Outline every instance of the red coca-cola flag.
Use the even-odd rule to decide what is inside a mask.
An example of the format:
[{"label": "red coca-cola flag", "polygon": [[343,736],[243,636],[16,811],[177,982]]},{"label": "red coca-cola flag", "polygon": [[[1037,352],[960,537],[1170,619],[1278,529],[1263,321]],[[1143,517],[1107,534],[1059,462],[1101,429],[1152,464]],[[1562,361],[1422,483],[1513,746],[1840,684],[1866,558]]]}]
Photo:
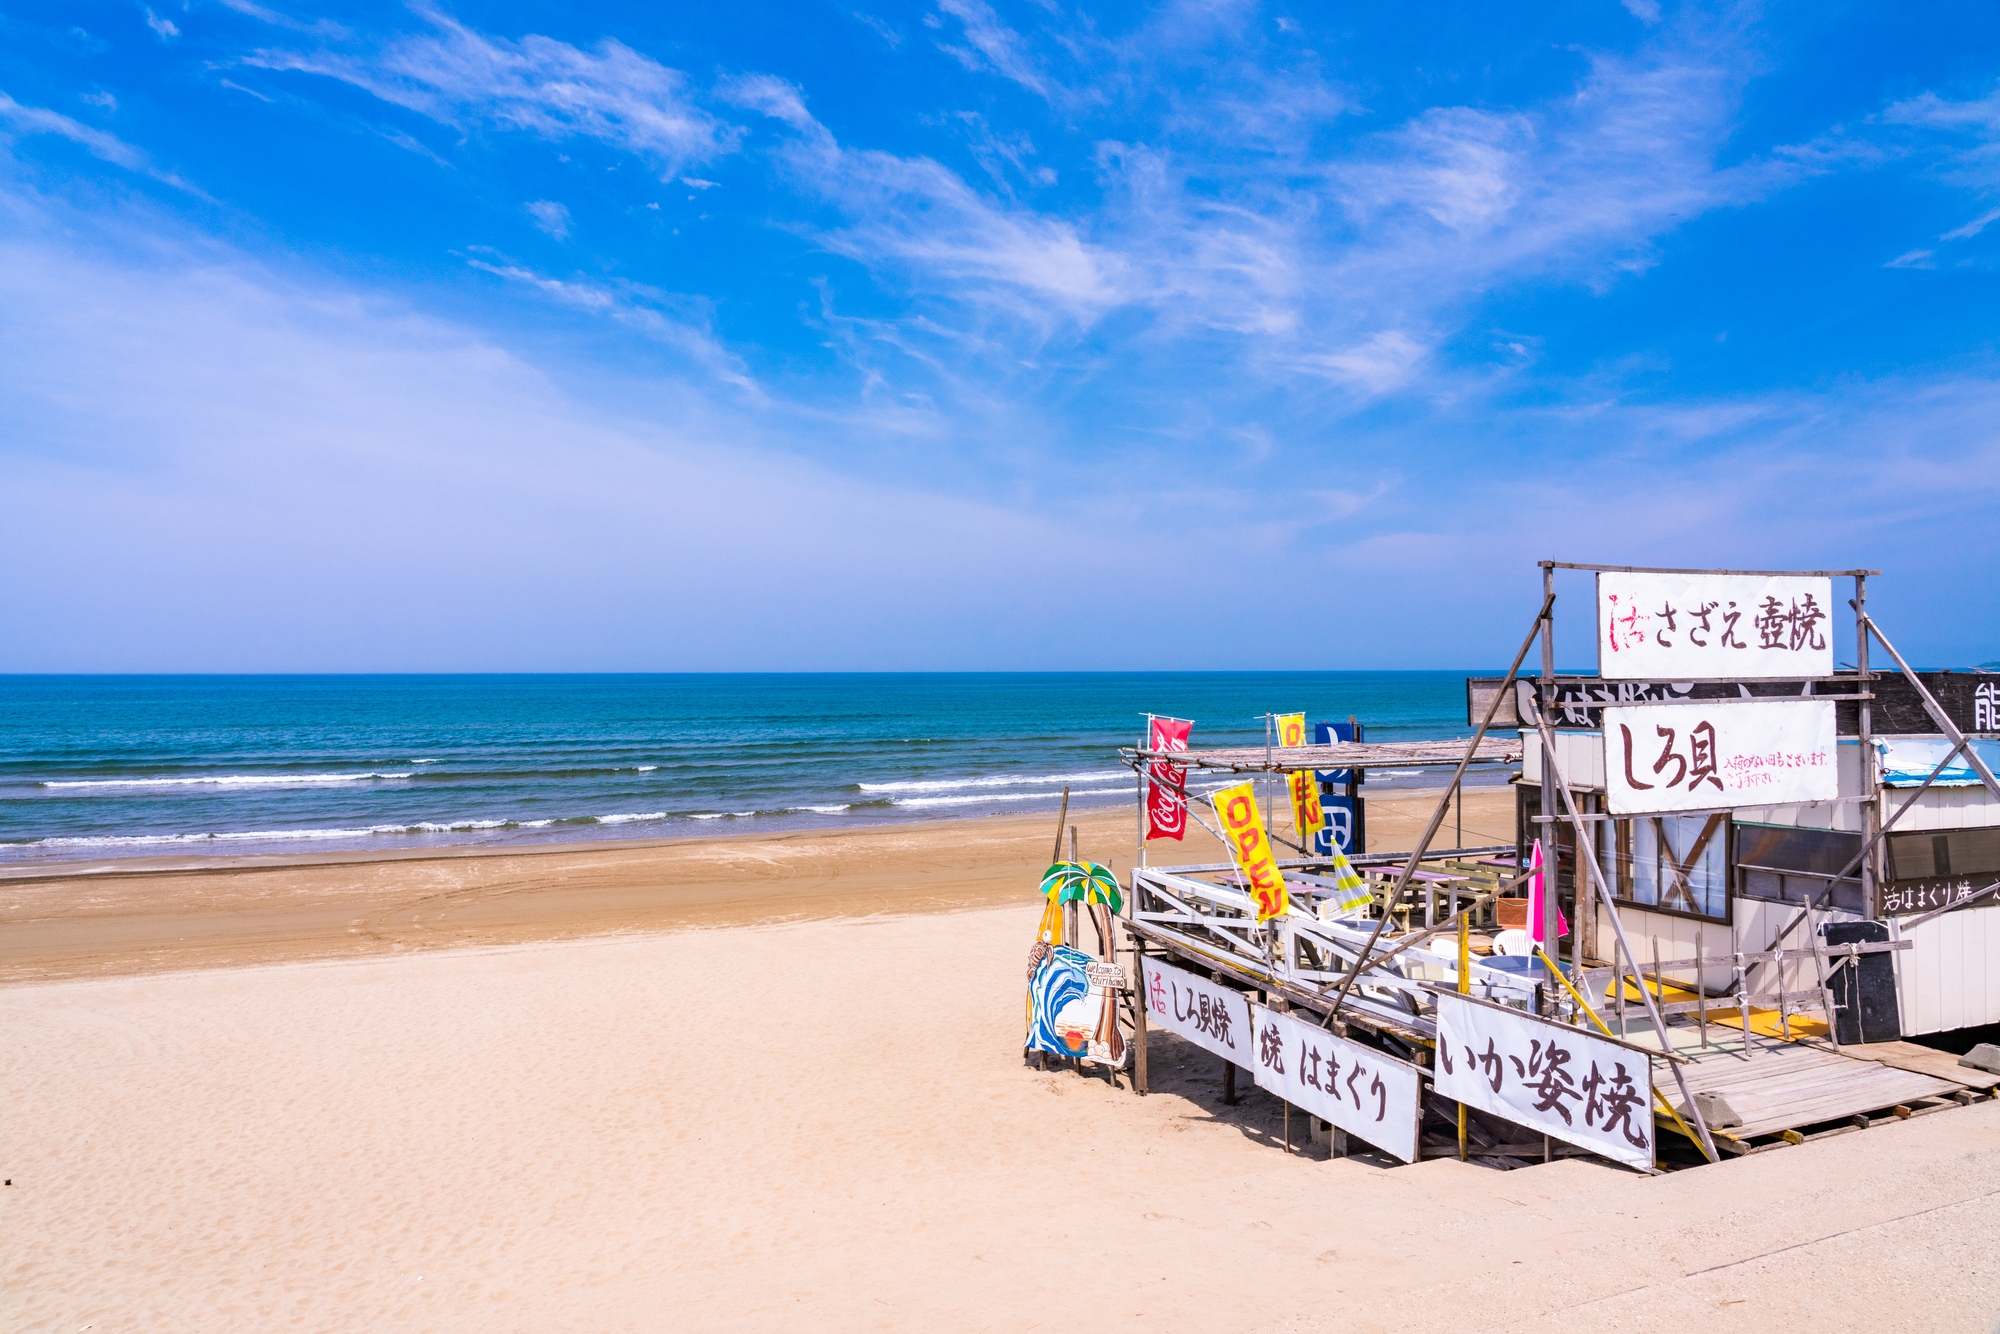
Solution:
[{"label": "red coca-cola flag", "polygon": [[[1150,762],[1148,772],[1150,780],[1147,798],[1148,838],[1183,839],[1186,831],[1186,766],[1161,759]],[[1154,751],[1187,751],[1192,721],[1153,716],[1150,720],[1150,749]]]}]

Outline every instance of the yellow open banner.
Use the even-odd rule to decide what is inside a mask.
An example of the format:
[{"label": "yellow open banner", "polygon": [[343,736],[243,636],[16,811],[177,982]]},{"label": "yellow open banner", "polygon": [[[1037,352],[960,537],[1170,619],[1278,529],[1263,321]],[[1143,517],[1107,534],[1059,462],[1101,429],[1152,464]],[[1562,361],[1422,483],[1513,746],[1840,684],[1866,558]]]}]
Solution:
[{"label": "yellow open banner", "polygon": [[1209,795],[1238,868],[1248,882],[1248,890],[1256,904],[1257,920],[1261,923],[1288,911],[1288,893],[1260,815],[1251,782],[1247,781],[1215,791]]},{"label": "yellow open banner", "polygon": [[1274,716],[1277,734],[1277,744],[1281,747],[1297,747],[1305,744],[1305,714],[1301,712]]}]

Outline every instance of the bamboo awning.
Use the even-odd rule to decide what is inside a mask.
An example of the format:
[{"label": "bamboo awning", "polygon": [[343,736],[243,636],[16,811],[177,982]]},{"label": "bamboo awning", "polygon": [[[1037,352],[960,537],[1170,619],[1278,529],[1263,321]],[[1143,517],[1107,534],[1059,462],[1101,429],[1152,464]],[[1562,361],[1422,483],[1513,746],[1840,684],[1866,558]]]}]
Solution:
[{"label": "bamboo awning", "polygon": [[[1290,772],[1302,770],[1372,769],[1455,766],[1465,755],[1466,743],[1464,739],[1426,742],[1340,743],[1289,747],[1249,747],[1163,752],[1126,747],[1122,752],[1128,764],[1163,759],[1200,769],[1239,772]],[[1520,763],[1523,747],[1518,737],[1489,737],[1483,738],[1474,754],[1474,763],[1499,764]]]}]

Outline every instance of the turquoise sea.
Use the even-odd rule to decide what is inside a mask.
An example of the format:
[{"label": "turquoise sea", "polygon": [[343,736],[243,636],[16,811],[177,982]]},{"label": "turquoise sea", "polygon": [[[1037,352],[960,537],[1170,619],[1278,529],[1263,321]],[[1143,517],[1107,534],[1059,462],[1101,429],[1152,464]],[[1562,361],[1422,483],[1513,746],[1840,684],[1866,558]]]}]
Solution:
[{"label": "turquoise sea", "polygon": [[[1238,673],[0,677],[0,866],[136,855],[343,851],[664,837],[1051,810],[1066,783],[1077,806],[1129,801],[1135,788],[1115,749],[1138,740],[1146,711],[1195,719],[1195,745],[1262,744],[1261,713],[1305,711],[1310,720],[1360,718],[1375,741],[1466,736],[1463,672]],[[1370,789],[1423,781],[1408,771],[1374,775]]]}]

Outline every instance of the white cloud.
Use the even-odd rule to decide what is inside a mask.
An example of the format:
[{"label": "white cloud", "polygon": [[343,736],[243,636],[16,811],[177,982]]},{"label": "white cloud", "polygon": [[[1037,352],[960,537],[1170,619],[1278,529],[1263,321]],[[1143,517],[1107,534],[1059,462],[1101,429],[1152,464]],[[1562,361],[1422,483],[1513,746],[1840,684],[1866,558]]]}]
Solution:
[{"label": "white cloud", "polygon": [[636,284],[609,285],[577,279],[557,279],[538,273],[491,251],[467,258],[471,267],[528,287],[570,309],[610,319],[684,355],[686,368],[759,396],[761,392],[738,358],[724,349],[707,328],[703,303],[684,298],[677,301],[665,293]]},{"label": "white cloud", "polygon": [[0,91],[0,122],[10,126],[19,134],[53,134],[76,143],[97,158],[128,170],[144,174],[176,188],[200,196],[202,192],[176,174],[157,169],[143,151],[107,132],[95,129],[49,109],[26,106]]},{"label": "white cloud", "polygon": [[982,0],[938,0],[938,10],[959,20],[969,48],[940,44],[942,49],[956,58],[969,70],[976,72],[993,71],[1044,97],[1049,96],[1049,86],[1026,53],[1023,37],[1001,21],[993,9]]},{"label": "white cloud", "polygon": [[595,138],[642,156],[671,176],[686,164],[710,160],[734,150],[738,132],[697,105],[688,94],[685,76],[607,37],[591,52],[537,34],[515,41],[482,35],[437,10],[420,6],[416,12],[432,26],[433,33],[403,39],[367,56],[328,50],[312,53],[267,49],[246,57],[246,63],[272,69],[312,73],[348,82],[383,100],[453,125],[488,124],[558,139],[576,136]]},{"label": "white cloud", "polygon": [[570,213],[567,207],[559,202],[547,200],[535,200],[524,206],[538,228],[558,240],[567,238],[570,233]]},{"label": "white cloud", "polygon": [[179,28],[170,20],[162,17],[149,7],[144,7],[146,25],[163,41],[170,40],[179,36]]},{"label": "white cloud", "polygon": [[1944,233],[1940,237],[1940,241],[1951,241],[1969,239],[1978,235],[1993,222],[2000,219],[2000,207],[1988,211],[1964,225]]},{"label": "white cloud", "polygon": [[1662,17],[1659,0],[1620,0],[1625,8],[1644,23],[1650,25],[1658,24]]}]

